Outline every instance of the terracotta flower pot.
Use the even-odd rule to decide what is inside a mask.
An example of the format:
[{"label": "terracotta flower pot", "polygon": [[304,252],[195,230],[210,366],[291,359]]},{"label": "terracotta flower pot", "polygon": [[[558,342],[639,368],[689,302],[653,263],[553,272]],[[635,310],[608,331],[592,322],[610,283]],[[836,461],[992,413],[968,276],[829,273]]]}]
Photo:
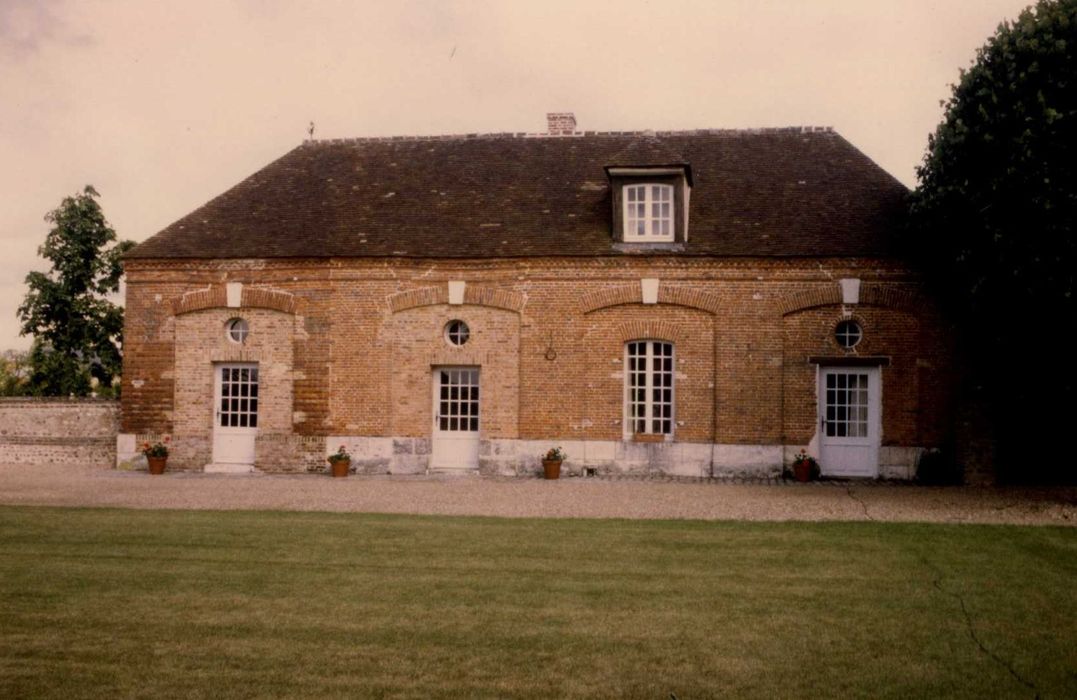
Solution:
[{"label": "terracotta flower pot", "polygon": [[803,461],[793,463],[794,476],[797,482],[809,482],[811,479],[811,466],[810,462]]},{"label": "terracotta flower pot", "polygon": [[350,465],[350,460],[335,460],[337,461],[330,461],[332,474],[333,477],[346,477],[349,475]]},{"label": "terracotta flower pot", "polygon": [[147,456],[147,459],[149,467],[149,473],[153,475],[159,475],[164,473],[166,467],[167,457],[157,457]]},{"label": "terracotta flower pot", "polygon": [[544,471],[544,478],[550,480],[559,478],[562,460],[550,460],[544,459],[542,460]]}]

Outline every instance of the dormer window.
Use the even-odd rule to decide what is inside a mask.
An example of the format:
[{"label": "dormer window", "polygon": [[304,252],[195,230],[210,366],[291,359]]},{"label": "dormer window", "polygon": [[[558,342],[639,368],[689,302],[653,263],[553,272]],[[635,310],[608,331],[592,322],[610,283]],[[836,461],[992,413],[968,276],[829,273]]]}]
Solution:
[{"label": "dormer window", "polygon": [[667,152],[648,139],[631,145],[613,159],[614,163],[604,167],[609,180],[612,206],[611,235],[614,247],[629,252],[641,252],[664,249],[682,249],[688,240],[689,199],[692,186],[692,169],[684,158]]},{"label": "dormer window", "polygon": [[624,242],[672,242],[674,238],[674,189],[672,185],[652,183],[625,185],[622,198],[624,209],[623,216],[624,226]]}]

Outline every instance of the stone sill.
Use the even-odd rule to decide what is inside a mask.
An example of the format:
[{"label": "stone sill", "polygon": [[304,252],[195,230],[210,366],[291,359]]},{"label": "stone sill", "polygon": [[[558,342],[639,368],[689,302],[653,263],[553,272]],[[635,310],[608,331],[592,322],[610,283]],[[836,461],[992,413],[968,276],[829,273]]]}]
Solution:
[{"label": "stone sill", "polygon": [[663,434],[654,434],[639,433],[633,434],[632,438],[633,442],[646,443],[662,443],[667,441],[667,436]]}]

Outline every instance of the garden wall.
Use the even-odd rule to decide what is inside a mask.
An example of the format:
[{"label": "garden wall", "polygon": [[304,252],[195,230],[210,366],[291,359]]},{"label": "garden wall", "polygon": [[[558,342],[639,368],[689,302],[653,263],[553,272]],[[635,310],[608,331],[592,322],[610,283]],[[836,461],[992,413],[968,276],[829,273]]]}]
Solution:
[{"label": "garden wall", "polygon": [[117,401],[97,399],[15,398],[1,398],[0,403],[0,464],[39,463],[57,462],[74,466],[114,468],[116,460],[116,436],[119,425],[119,405]]}]

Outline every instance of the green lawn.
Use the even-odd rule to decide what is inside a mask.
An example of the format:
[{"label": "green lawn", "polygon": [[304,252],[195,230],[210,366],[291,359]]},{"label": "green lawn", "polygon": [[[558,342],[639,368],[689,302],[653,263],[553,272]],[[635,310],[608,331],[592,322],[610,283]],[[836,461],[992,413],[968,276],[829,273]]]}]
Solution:
[{"label": "green lawn", "polygon": [[[259,512],[215,512],[0,508],[0,697],[159,696],[646,697],[767,696],[1033,696],[1029,683],[1044,697],[1077,697],[1077,530],[1039,527],[910,525],[866,523],[734,523],[500,519]],[[971,639],[963,605],[987,654]]]}]

